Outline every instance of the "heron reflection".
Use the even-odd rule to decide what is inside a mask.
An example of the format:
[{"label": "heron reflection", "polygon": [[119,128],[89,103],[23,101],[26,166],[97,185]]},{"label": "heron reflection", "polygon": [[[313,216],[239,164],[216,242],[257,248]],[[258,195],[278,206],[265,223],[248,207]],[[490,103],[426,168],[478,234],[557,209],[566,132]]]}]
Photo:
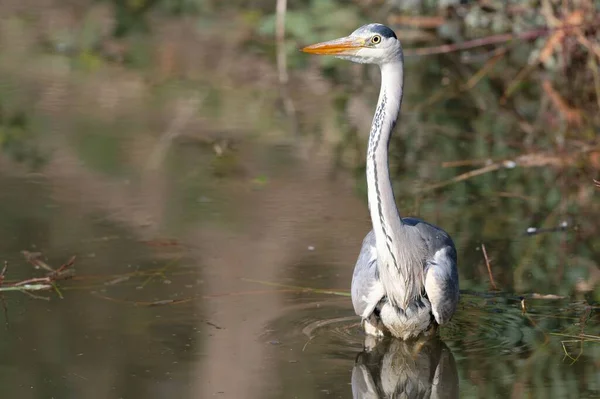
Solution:
[{"label": "heron reflection", "polygon": [[458,373],[452,353],[442,340],[435,336],[430,338],[425,337],[416,341],[406,341],[390,338],[379,341],[376,346],[366,349],[357,356],[352,373],[352,386],[353,398],[358,399],[391,398],[458,398]]}]

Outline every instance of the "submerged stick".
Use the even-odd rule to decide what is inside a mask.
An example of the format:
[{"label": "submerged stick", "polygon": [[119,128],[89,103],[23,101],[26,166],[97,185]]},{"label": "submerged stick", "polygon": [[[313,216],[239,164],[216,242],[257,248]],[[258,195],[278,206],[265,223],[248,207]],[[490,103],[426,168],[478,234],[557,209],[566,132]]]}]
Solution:
[{"label": "submerged stick", "polygon": [[52,285],[46,284],[23,284],[25,285],[0,287],[0,292],[17,291],[33,291],[48,290],[52,288]]},{"label": "submerged stick", "polygon": [[265,281],[250,279],[246,278],[242,278],[243,281],[246,281],[261,284],[270,286],[286,288],[295,289],[299,291],[306,291],[310,292],[327,294],[350,297],[348,296],[352,295],[348,292],[339,291],[331,290],[319,289],[308,287],[296,286],[277,283]]},{"label": "submerged stick", "polygon": [[39,277],[26,279],[4,286],[5,275],[8,265],[6,261],[3,269],[0,274],[0,293],[3,292],[17,291],[25,293],[29,293],[32,291],[39,291],[53,289],[57,292],[58,296],[62,299],[62,294],[55,282],[68,279],[72,277],[71,270],[77,256],[72,256],[67,262],[63,264],[56,270],[51,267],[40,259],[41,253],[33,253],[26,251],[22,251],[25,259],[35,267],[49,271],[45,277]]},{"label": "submerged stick", "polygon": [[494,280],[491,268],[491,266],[487,253],[486,249],[484,244],[482,242],[481,246],[484,257],[488,272],[490,280],[490,284],[491,284],[493,290],[497,290],[497,287]]}]

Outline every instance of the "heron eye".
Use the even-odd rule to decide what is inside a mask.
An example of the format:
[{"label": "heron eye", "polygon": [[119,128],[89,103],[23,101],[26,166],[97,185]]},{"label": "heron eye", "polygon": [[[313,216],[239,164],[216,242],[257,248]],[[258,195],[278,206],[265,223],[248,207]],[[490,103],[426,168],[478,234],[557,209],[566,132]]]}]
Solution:
[{"label": "heron eye", "polygon": [[374,35],[371,39],[371,43],[377,45],[375,44],[379,44],[381,41],[381,36],[377,35]]}]

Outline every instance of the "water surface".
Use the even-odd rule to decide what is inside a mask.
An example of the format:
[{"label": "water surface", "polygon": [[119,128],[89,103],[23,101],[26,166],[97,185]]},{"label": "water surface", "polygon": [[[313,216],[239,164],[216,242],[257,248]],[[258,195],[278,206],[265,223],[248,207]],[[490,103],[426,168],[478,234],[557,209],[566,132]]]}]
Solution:
[{"label": "water surface", "polygon": [[[2,252],[9,265],[7,278],[13,281],[44,274],[24,261],[21,250],[41,251],[48,264],[57,266],[76,254],[76,278],[61,284],[62,300],[55,292],[37,293],[50,300],[37,299],[18,293],[4,293],[8,311],[7,327],[3,331],[2,384],[8,397],[213,397],[350,397],[352,388],[382,385],[381,381],[400,381],[409,389],[432,390],[431,377],[442,361],[444,392],[459,392],[461,397],[505,397],[521,393],[538,397],[594,397],[598,392],[598,344],[552,334],[597,334],[598,314],[584,301],[543,299],[526,301],[528,312],[524,314],[517,294],[463,293],[458,311],[451,324],[441,330],[441,341],[422,347],[410,344],[388,344],[376,353],[363,353],[363,336],[347,295],[353,262],[369,222],[363,201],[356,195],[348,178],[332,176],[318,160],[310,162],[293,157],[263,184],[247,178],[223,179],[217,189],[209,186],[193,201],[181,194],[212,173],[198,170],[196,179],[150,175],[136,182],[115,178],[101,187],[84,187],[84,181],[62,175],[59,169],[43,174],[1,175]],[[457,241],[462,260],[477,251]],[[165,187],[148,197],[143,180],[152,178],[152,188]],[[313,292],[294,287],[335,291],[339,294]],[[129,203],[116,203],[110,198],[128,198]],[[371,376],[374,385],[364,385],[366,376]],[[200,215],[192,222],[182,214]],[[470,262],[461,261],[461,272]]]}]

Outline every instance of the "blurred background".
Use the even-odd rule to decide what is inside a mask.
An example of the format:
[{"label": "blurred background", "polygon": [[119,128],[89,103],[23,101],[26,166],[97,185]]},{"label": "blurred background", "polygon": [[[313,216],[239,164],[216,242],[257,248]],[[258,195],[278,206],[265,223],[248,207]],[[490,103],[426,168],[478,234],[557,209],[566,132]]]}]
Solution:
[{"label": "blurred background", "polygon": [[301,46],[345,36],[366,22],[382,22],[394,29],[405,49],[405,90],[403,108],[389,152],[397,202],[403,216],[417,216],[442,227],[452,235],[458,248],[462,303],[452,323],[440,334],[455,359],[461,397],[596,397],[600,395],[600,330],[597,310],[600,297],[600,188],[593,181],[600,178],[600,4],[593,0],[481,1],[377,0],[88,0],[3,0],[0,4],[0,253],[7,264],[5,285],[45,275],[22,251],[34,252],[55,269],[76,254],[75,277],[55,290],[31,296],[21,292],[3,292],[6,328],[0,329],[3,396],[28,398],[351,397],[350,374],[363,340],[347,296],[354,262],[370,223],[367,207],[364,162],[368,132],[379,90],[378,68],[300,53]]}]

